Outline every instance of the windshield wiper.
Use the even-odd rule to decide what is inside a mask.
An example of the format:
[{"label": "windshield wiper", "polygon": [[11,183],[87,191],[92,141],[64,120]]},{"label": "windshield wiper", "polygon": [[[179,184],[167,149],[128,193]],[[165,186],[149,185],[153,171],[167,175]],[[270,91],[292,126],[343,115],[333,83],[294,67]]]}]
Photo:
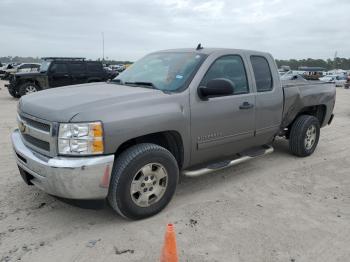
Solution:
[{"label": "windshield wiper", "polygon": [[123,82],[122,80],[118,79],[114,79],[110,81],[121,85],[142,86],[148,88],[155,89],[163,92],[164,93],[169,94],[173,93],[171,91],[159,89],[151,82],[140,81],[130,82]]},{"label": "windshield wiper", "polygon": [[135,81],[137,82],[124,82],[125,85],[131,85],[142,86],[149,87],[153,89],[159,89],[151,82]]}]

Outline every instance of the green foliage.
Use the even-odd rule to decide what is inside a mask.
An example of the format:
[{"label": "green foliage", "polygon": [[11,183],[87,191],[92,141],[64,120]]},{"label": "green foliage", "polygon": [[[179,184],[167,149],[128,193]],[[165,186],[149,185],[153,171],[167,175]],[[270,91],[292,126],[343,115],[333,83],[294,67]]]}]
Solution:
[{"label": "green foliage", "polygon": [[282,65],[289,66],[293,70],[297,70],[299,66],[300,68],[301,66],[316,67],[322,67],[326,69],[327,70],[335,69],[339,69],[350,70],[350,59],[344,58],[338,58],[338,57],[333,60],[329,59],[325,60],[321,59],[310,59],[312,58],[298,60],[294,59],[286,60],[280,60],[276,59],[277,66],[280,68]]},{"label": "green foliage", "polygon": [[[338,57],[333,60],[329,59],[325,60],[321,59],[313,59],[311,58],[298,60],[294,59],[286,60],[280,60],[276,59],[276,62],[279,68],[284,65],[290,66],[292,70],[297,70],[300,66],[318,67],[322,67],[328,70],[335,69],[339,69],[350,70],[350,58],[340,58]],[[21,57],[17,56],[13,57],[10,56],[6,57],[0,57],[0,62],[7,63],[12,62],[21,63],[19,62],[29,63],[31,62],[36,63],[40,63],[41,59],[38,57]],[[104,60],[103,63],[112,65],[119,64],[130,64],[133,62],[129,61],[108,60]],[[97,60],[101,61],[100,59]]]},{"label": "green foliage", "polygon": [[0,57],[0,62],[4,63],[8,63],[12,62],[17,63],[40,63],[41,61],[42,60],[38,57],[34,58],[35,57],[22,57],[16,56],[14,57],[9,56],[5,57]]}]

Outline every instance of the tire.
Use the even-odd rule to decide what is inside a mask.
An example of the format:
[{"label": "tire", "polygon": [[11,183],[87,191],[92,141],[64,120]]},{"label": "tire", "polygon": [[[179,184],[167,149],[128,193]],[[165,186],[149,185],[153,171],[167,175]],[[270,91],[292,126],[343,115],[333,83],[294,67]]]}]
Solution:
[{"label": "tire", "polygon": [[40,89],[35,83],[31,83],[30,82],[22,84],[19,88],[19,95],[22,96],[32,93],[40,91]]},{"label": "tire", "polygon": [[[108,201],[112,208],[125,218],[134,219],[143,219],[154,215],[158,213],[167,206],[175,192],[179,177],[179,170],[177,162],[173,155],[166,149],[157,145],[148,143],[143,143],[132,146],[124,151],[117,159],[113,167],[108,196]],[[167,177],[160,178],[165,174]],[[141,201],[146,199],[146,202]]]},{"label": "tire", "polygon": [[289,140],[289,146],[291,153],[297,156],[301,157],[305,157],[311,155],[315,150],[317,146],[319,140],[320,132],[320,125],[319,121],[316,117],[308,115],[301,115],[296,119],[291,128]]},{"label": "tire", "polygon": [[20,98],[20,96],[15,90],[11,89],[12,90],[8,90],[10,95],[15,98]]}]

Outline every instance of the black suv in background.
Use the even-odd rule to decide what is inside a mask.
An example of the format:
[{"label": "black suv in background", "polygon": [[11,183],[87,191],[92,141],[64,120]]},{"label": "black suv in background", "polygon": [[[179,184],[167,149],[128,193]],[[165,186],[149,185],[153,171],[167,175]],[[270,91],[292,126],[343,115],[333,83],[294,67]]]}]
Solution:
[{"label": "black suv in background", "polygon": [[63,86],[87,83],[107,81],[108,76],[103,67],[102,63],[97,61],[86,61],[85,58],[52,57],[44,57],[39,72],[23,73],[16,73],[10,80],[9,84],[6,85],[11,95],[18,98],[24,95],[46,89]]}]

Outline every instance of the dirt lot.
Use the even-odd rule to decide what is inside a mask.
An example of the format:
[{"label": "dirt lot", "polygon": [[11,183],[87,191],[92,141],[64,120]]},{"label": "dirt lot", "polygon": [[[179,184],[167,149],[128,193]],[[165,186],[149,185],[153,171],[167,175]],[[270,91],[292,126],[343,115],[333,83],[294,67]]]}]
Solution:
[{"label": "dirt lot", "polygon": [[283,139],[275,142],[275,153],[226,170],[202,177],[183,179],[172,202],[161,214],[146,220],[134,222],[124,220],[107,208],[97,210],[85,209],[65,203],[40,191],[34,187],[26,186],[20,177],[13,157],[10,141],[10,133],[16,126],[15,118],[17,101],[10,96],[1,81],[0,89],[0,261],[158,261],[166,223],[175,222],[180,261],[349,261],[350,253],[350,164],[349,157],[350,135],[350,90],[337,89],[336,117],[332,125],[322,129],[320,142],[317,151],[309,158],[299,158],[291,156],[288,152],[288,145]]}]

